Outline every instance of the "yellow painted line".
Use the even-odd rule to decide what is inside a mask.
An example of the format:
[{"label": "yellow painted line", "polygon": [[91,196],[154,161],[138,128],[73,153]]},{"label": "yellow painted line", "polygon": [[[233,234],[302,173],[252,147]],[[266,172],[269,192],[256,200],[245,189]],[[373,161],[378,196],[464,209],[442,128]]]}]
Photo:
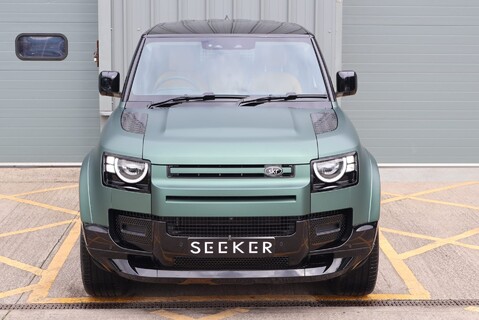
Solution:
[{"label": "yellow painted line", "polygon": [[382,250],[389,260],[394,268],[405,283],[408,290],[411,295],[428,299],[430,298],[430,294],[422,285],[417,279],[413,273],[401,258],[388,241],[383,235],[382,231],[379,231],[380,239],[380,246]]},{"label": "yellow painted line", "polygon": [[407,199],[411,197],[415,197],[447,190],[470,185],[479,184],[479,182],[477,181],[467,181],[469,182],[465,182],[447,186],[423,191],[407,195],[400,196],[388,199],[381,201],[381,204],[384,204],[402,200]]},{"label": "yellow painted line", "polygon": [[470,209],[475,210],[479,210],[479,207],[458,203],[449,202],[437,200],[423,198],[415,197],[408,197],[408,199],[411,199],[424,202],[432,203],[450,206],[454,206],[457,207]]},{"label": "yellow painted line", "polygon": [[37,285],[35,284],[36,285],[31,285],[23,287],[10,290],[2,292],[0,292],[0,299],[2,299],[11,296],[24,293],[30,291],[31,291],[36,288]]},{"label": "yellow painted line", "polygon": [[53,191],[69,189],[78,187],[78,184],[74,184],[76,185],[70,185],[58,187],[54,187],[50,188],[36,190],[28,192],[21,193],[12,195],[9,196],[18,197],[35,194],[48,192]]},{"label": "yellow painted line", "polygon": [[381,194],[384,195],[392,196],[397,197],[402,197],[405,195],[401,194],[386,192],[382,191]]},{"label": "yellow painted line", "polygon": [[236,314],[249,312],[249,310],[244,308],[233,308],[235,309],[231,309],[220,312],[216,314],[206,316],[199,318],[202,320],[221,320],[236,315]]},{"label": "yellow painted line", "polygon": [[183,302],[191,302],[195,303],[208,302],[242,302],[246,303],[253,302],[273,302],[277,301],[286,302],[307,302],[330,301],[355,301],[359,300],[363,301],[388,300],[421,300],[430,299],[429,294],[426,290],[425,293],[414,295],[405,293],[391,294],[372,294],[362,297],[320,296],[322,295],[240,295],[218,296],[181,296],[149,297],[106,298],[82,297],[54,298],[46,298],[33,302],[38,303],[58,303],[62,304],[85,303],[119,303],[142,302],[172,303]]},{"label": "yellow painted line", "polygon": [[465,310],[475,312],[479,312],[479,306],[468,306],[470,307],[466,307]]},{"label": "yellow painted line", "polygon": [[5,196],[2,198],[14,201],[31,205],[44,208],[50,210],[66,213],[74,215],[79,215],[79,212],[77,211],[72,210],[64,208],[53,206],[51,205],[38,202],[29,200],[27,199],[19,198],[12,196]]},{"label": "yellow painted line", "polygon": [[[434,237],[415,233],[407,232],[399,230],[391,229],[383,227],[380,227],[381,230],[385,232],[390,233],[416,238],[434,241],[443,241],[446,239],[442,238]],[[475,245],[468,244],[456,241],[448,241],[448,244],[451,244],[468,248],[476,250],[479,250],[479,246]]]},{"label": "yellow painted line", "polygon": [[178,313],[161,309],[163,310],[159,310],[151,312],[151,314],[153,314],[158,315],[171,320],[194,320],[196,319],[185,315],[182,315]]},{"label": "yellow painted line", "polygon": [[429,251],[448,244],[453,244],[455,245],[457,240],[463,239],[474,235],[479,233],[479,228],[476,228],[452,237],[442,239],[438,239],[436,242],[428,244],[416,249],[400,254],[399,257],[402,259],[406,259]]},{"label": "yellow painted line", "polygon": [[415,233],[409,232],[393,229],[382,227],[380,227],[380,230],[385,232],[390,233],[407,236],[410,237],[422,239],[434,241],[441,240],[441,238],[424,235]]},{"label": "yellow painted line", "polygon": [[56,253],[47,269],[43,271],[43,274],[35,289],[31,293],[28,299],[28,302],[37,302],[47,297],[50,289],[58,274],[61,268],[64,264],[74,245],[78,239],[80,234],[81,226],[80,220],[76,219],[76,220],[66,238],[63,242],[57,253]]},{"label": "yellow painted line", "polygon": [[18,269],[32,273],[38,276],[41,276],[43,272],[44,271],[40,268],[23,263],[19,261],[15,260],[2,256],[0,256],[0,263],[2,263]]},{"label": "yellow painted line", "polygon": [[157,315],[173,320],[222,320],[240,313],[245,313],[250,311],[248,309],[240,308],[236,308],[230,309],[214,314],[205,316],[199,318],[195,318],[184,315],[174,312],[166,310],[161,310],[150,312],[153,314]]},{"label": "yellow painted line", "polygon": [[4,233],[0,234],[0,238],[5,237],[21,234],[26,233],[33,232],[46,229],[51,228],[62,225],[71,223],[73,221],[71,220],[67,220],[59,222],[45,225],[37,227],[28,228],[20,230]]}]

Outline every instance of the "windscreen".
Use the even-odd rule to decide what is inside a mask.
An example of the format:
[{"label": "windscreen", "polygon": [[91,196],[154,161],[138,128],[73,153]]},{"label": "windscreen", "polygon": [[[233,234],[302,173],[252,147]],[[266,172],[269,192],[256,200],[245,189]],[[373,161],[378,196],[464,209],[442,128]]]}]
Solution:
[{"label": "windscreen", "polygon": [[326,89],[317,57],[310,38],[301,38],[227,37],[212,37],[210,38],[148,38],[141,53],[141,57],[134,77],[130,99],[141,100],[154,100],[152,96],[200,95],[208,92],[220,95],[224,94],[249,95],[282,95],[287,93],[308,94],[326,94]]}]

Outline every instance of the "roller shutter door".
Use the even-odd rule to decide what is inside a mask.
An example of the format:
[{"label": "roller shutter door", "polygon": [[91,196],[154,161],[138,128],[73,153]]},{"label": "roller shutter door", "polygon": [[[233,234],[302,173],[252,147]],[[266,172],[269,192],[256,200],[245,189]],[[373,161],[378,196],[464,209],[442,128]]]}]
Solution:
[{"label": "roller shutter door", "polygon": [[445,0],[345,0],[343,8],[343,68],[357,70],[359,78],[359,90],[356,96],[343,98],[342,105],[355,124],[364,143],[381,163],[479,163],[479,2],[472,0],[449,1]]},{"label": "roller shutter door", "polygon": [[[12,1],[0,0],[0,163],[11,163],[80,162],[84,156],[97,142],[99,134],[98,94],[96,81],[98,73],[98,69],[93,61],[93,55],[98,37],[97,24],[97,0],[74,1],[70,0],[18,0]],[[61,43],[55,46],[52,42],[46,43],[42,56],[38,58],[39,41],[43,41],[41,34],[48,36],[52,34],[63,34],[68,43]],[[68,53],[64,60],[48,60],[58,54],[54,50],[63,50],[67,45]],[[20,49],[20,58],[16,55],[16,38],[20,33],[26,36],[17,42]],[[47,60],[39,62],[36,58]],[[30,38],[31,34],[40,35]]]}]

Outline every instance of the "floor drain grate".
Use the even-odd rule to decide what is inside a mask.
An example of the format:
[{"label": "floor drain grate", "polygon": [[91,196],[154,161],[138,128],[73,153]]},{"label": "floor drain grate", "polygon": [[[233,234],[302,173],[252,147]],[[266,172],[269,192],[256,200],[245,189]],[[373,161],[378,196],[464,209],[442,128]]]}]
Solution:
[{"label": "floor drain grate", "polygon": [[229,301],[225,302],[218,301],[212,302],[190,302],[186,301],[180,302],[135,302],[113,303],[67,303],[63,304],[57,303],[8,304],[0,304],[0,310],[44,310],[67,309],[161,309],[165,308],[169,309],[182,308],[231,308],[278,307],[382,307],[456,307],[479,306],[479,299],[456,299],[454,300],[340,300],[296,301],[263,301],[241,302],[233,302]]}]

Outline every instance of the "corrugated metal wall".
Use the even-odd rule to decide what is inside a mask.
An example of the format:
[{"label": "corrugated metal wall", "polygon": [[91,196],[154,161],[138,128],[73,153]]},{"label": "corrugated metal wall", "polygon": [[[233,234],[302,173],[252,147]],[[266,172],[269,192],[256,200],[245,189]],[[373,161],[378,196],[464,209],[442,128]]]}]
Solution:
[{"label": "corrugated metal wall", "polygon": [[342,105],[355,124],[363,141],[381,163],[479,163],[479,1],[467,0],[345,0],[343,8],[343,68],[354,69],[359,73],[359,90],[356,96],[343,99]]},{"label": "corrugated metal wall", "polygon": [[[96,46],[97,32],[97,0],[85,0],[80,2],[75,0],[18,0],[14,1],[0,0],[0,163],[21,162],[80,162],[84,156],[97,142],[99,134],[97,75],[98,70],[92,59]],[[21,33],[62,33],[68,38],[69,54],[64,61],[22,61],[17,58],[15,52],[15,38]]]},{"label": "corrugated metal wall", "polygon": [[[100,70],[120,70],[123,80],[133,53],[141,34],[152,26],[160,22],[176,21],[187,19],[222,19],[226,16],[232,19],[264,19],[294,22],[301,24],[316,35],[327,64],[331,72],[337,70],[341,63],[341,0],[195,0],[99,0],[100,34]],[[111,110],[112,106],[111,99],[102,97],[101,104],[102,111]]]}]

